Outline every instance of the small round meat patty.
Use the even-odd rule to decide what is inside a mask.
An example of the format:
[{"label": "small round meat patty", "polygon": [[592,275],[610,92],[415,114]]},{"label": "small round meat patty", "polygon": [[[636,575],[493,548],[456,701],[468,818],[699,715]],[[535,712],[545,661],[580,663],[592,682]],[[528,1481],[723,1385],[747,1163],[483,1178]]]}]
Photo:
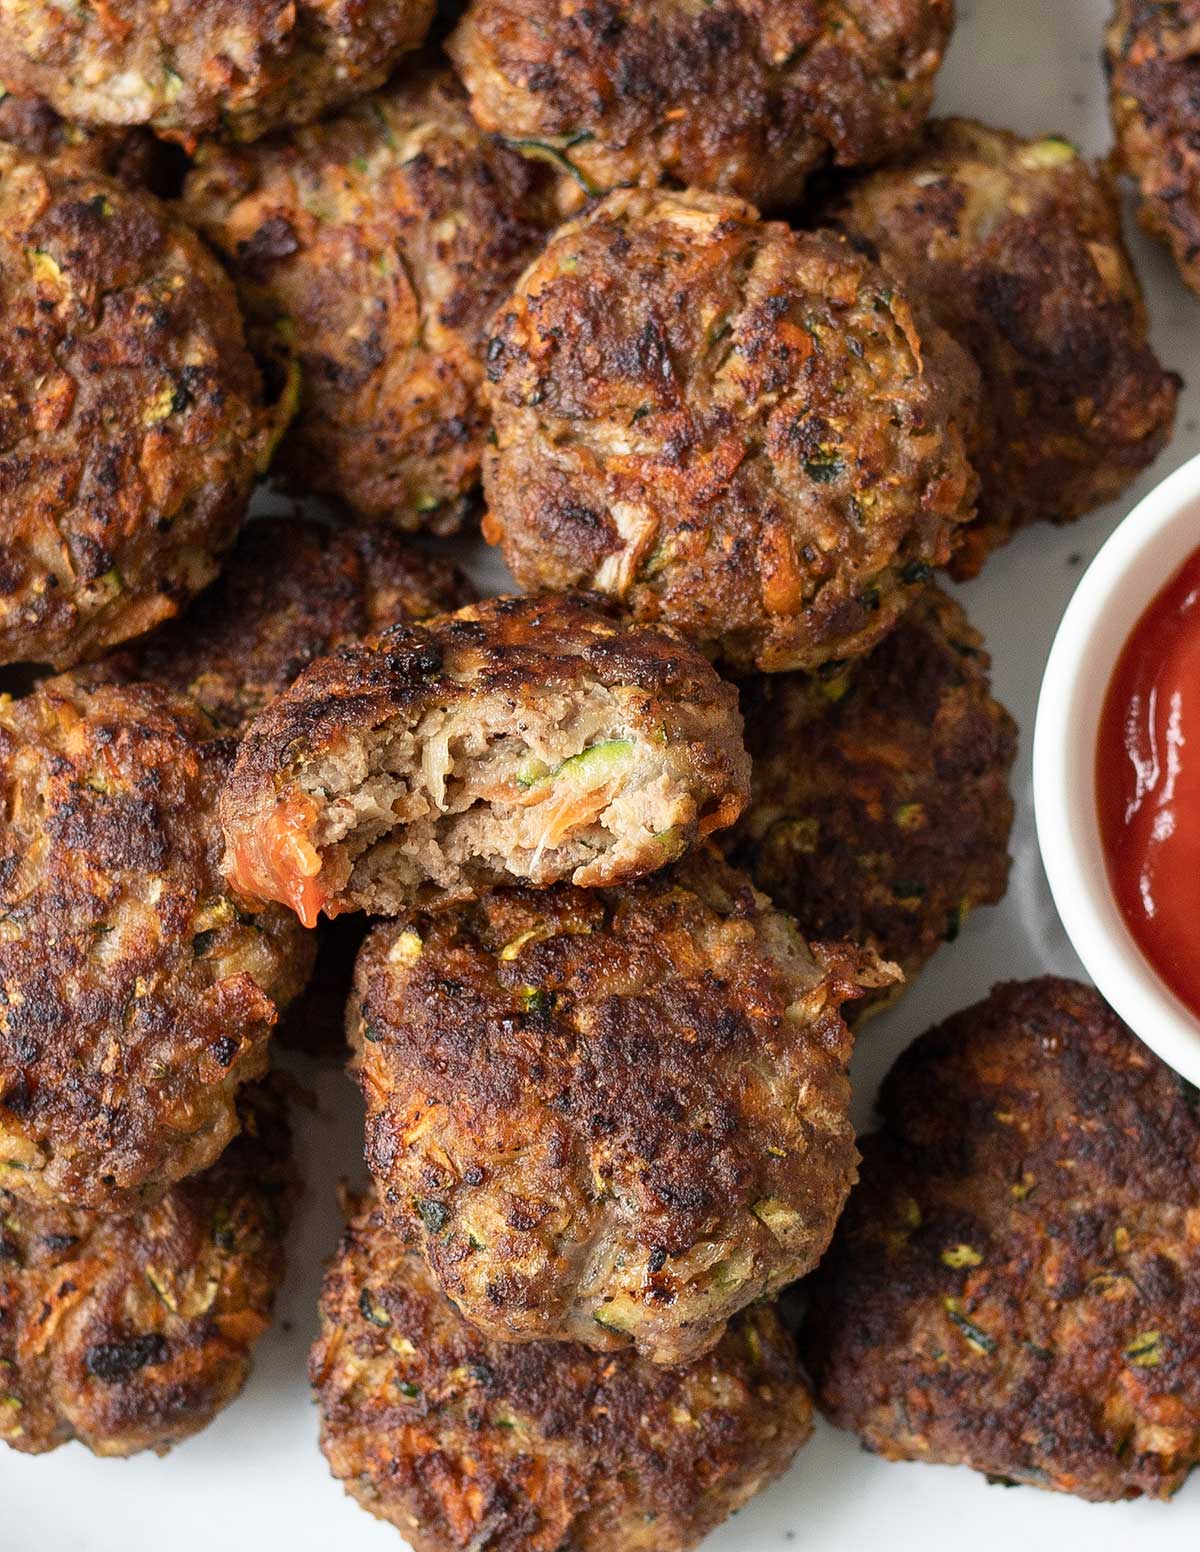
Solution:
[{"label": "small round meat patty", "polygon": [[59,165],[84,174],[99,173],[136,186],[156,186],[164,147],[145,130],[106,129],[74,124],[64,121],[42,97],[11,93],[0,84],[0,139],[30,154],[54,158]]},{"label": "small round meat patty", "polygon": [[[900,965],[911,982],[943,942],[953,940],[970,909],[1002,899],[1009,875],[1008,843],[1014,812],[1008,781],[1017,746],[1016,724],[991,695],[988,656],[960,606],[931,585],[870,656],[820,674],[759,676],[742,685],[742,706],[752,767],[752,800],[737,826],[719,839],[732,860],[812,937],[855,940]],[[856,1011],[879,1006],[878,996],[857,1005]]]},{"label": "small round meat patty", "polygon": [[244,515],[269,431],[259,376],[245,345],[232,284],[200,241],[152,196],[104,177],[77,172],[0,145],[0,664],[23,660],[65,667],[139,634],[174,614],[216,575],[219,554],[232,542]]},{"label": "small round meat patty", "polygon": [[1187,286],[1200,295],[1200,0],[1117,0],[1114,17],[1107,31],[1107,60],[1111,83],[1111,105],[1119,161],[1140,186],[1140,222],[1146,232],[1168,244]]},{"label": "small round meat patty", "polygon": [[984,389],[979,439],[970,452],[982,479],[978,513],[951,567],[960,576],[974,575],[988,555],[1016,530],[1034,521],[1069,522],[1116,498],[1159,453],[1170,437],[1180,382],[1160,365],[1148,341],[1148,318],[1139,283],[1123,242],[1119,201],[1110,177],[1058,137],[1029,141],[966,119],[932,123],[911,158],[864,178],[823,217],[894,269],[980,367]]},{"label": "small round meat patty", "polygon": [[15,90],[43,95],[64,118],[83,123],[148,126],[156,133],[188,144],[198,136],[217,133],[234,140],[251,140],[275,127],[307,124],[337,106],[381,85],[401,56],[421,43],[434,16],[435,0],[120,0],[120,4],[78,5],[71,0],[0,0],[0,78]]},{"label": "small round meat patty", "polygon": [[931,566],[948,562],[956,531],[972,514],[976,480],[963,448],[975,416],[976,368],[942,330],[917,318],[894,280],[837,236],[760,222],[750,206],[714,196],[632,190],[612,194],[584,219],[561,228],[497,314],[487,356],[497,443],[484,460],[489,511],[483,527],[525,590],[586,586],[611,594],[637,619],[666,621],[736,665],[770,671],[805,668],[866,651],[891,628]]},{"label": "small round meat patty", "polygon": [[239,1098],[245,1128],[213,1167],[174,1186],[163,1200],[124,1217],[29,1204],[0,1188],[0,1440],[19,1451],[41,1454],[75,1438],[100,1456],[125,1456],[148,1449],[160,1454],[205,1427],[242,1390],[254,1347],[267,1329],[284,1262],[284,1238],[295,1187],[286,1117],[280,1098],[265,1085],[251,1085]]},{"label": "small round meat patty", "polygon": [[497,890],[470,907],[376,926],[360,953],[347,1023],[367,1110],[367,1159],[394,1230],[418,1245],[461,1314],[497,1341],[573,1340],[602,1350],[632,1345],[655,1363],[686,1363],[711,1347],[735,1312],[802,1276],[822,1255],[856,1172],[846,1068],[852,1041],[840,1009],[866,986],[887,983],[895,972],[849,944],[807,944],[791,921],[709,849],[671,869],[619,890]]},{"label": "small round meat patty", "polygon": [[1090,987],[1048,978],[997,987],[988,999],[948,1020],[907,1050],[882,1087],[882,1131],[863,1141],[863,1174],[812,1287],[812,1305],[802,1342],[821,1406],[835,1424],[858,1432],[867,1448],[888,1458],[966,1464],[990,1476],[1101,1500],[1171,1496],[1200,1457],[1200,1121],[1196,1093],[1139,1043]]},{"label": "small round meat patty", "polygon": [[422,624],[400,625],[311,665],[248,729],[221,801],[229,877],[244,893],[290,905],[307,925],[354,908],[391,916],[413,907],[464,900],[499,882],[528,881],[542,888],[564,878],[584,887],[617,883],[665,865],[703,836],[734,821],[746,803],[750,777],[735,694],[701,655],[670,631],[614,622],[594,599],[496,598]]},{"label": "small round meat patty", "polygon": [[321,1414],[321,1443],[334,1474],[364,1509],[396,1526],[415,1552],[564,1552],[685,1552],[785,1470],[812,1433],[812,1407],[791,1340],[772,1306],[761,1304],[739,1316],[717,1347],[697,1363],[668,1371],[627,1353],[599,1355],[573,1343],[517,1345],[489,1342],[462,1320],[442,1296],[419,1258],[405,1250],[370,1204],[361,1202],[323,1285],[321,1332],[309,1362]]},{"label": "small round meat patty", "polygon": [[474,0],[448,44],[480,125],[528,151],[556,162],[591,195],[628,183],[658,184],[664,177],[776,207],[799,199],[809,173],[823,165],[857,166],[881,161],[913,136],[929,111],[935,78],[953,23],[953,0],[718,0],[701,7],[684,0],[605,0],[587,6],[556,0]]},{"label": "small round meat patty", "polygon": [[208,721],[190,702],[154,685],[96,685],[65,675],[17,702],[0,701],[0,961],[0,1185],[35,1203],[56,1202],[108,1212],[132,1210],[215,1160],[237,1130],[238,1087],[263,1073],[276,1010],[300,990],[311,964],[312,944],[288,913],[231,895],[220,874],[221,842],[215,798],[234,756],[231,741],[215,739]]},{"label": "small round meat patty", "polygon": [[388,531],[335,528],[297,516],[255,520],[245,527],[219,578],[187,612],[114,661],[112,667],[133,678],[162,683],[193,698],[223,732],[238,733],[312,661],[338,647],[406,618],[421,618],[464,605],[475,597],[473,588],[450,561],[421,551]]},{"label": "small round meat patty", "polygon": [[365,517],[447,533],[460,525],[478,480],[488,426],[480,356],[488,318],[541,245],[552,216],[553,179],[514,152],[489,140],[471,121],[462,89],[447,70],[428,68],[406,77],[332,121],[241,151],[206,145],[185,187],[184,211],[224,256],[236,279],[255,349],[275,378],[299,367],[301,407],[276,463],[299,489],[333,494]]}]

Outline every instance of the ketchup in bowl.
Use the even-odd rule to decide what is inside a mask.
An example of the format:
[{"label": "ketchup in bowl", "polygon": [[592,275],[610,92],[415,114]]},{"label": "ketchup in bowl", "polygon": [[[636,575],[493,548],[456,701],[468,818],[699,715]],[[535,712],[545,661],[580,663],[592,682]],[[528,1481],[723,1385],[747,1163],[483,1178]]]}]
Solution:
[{"label": "ketchup in bowl", "polygon": [[1123,648],[1106,695],[1097,738],[1096,791],[1101,842],[1116,903],[1142,953],[1173,992],[1200,1016],[1200,550],[1196,551],[1146,609]]}]

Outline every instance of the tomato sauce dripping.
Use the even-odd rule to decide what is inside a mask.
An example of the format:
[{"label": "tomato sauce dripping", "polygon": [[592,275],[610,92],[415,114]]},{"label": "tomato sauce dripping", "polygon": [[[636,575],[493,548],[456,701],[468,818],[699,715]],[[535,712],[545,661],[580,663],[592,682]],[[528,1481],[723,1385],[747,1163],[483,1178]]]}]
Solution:
[{"label": "tomato sauce dripping", "polygon": [[1118,906],[1142,953],[1170,988],[1194,1012],[1200,1015],[1200,552],[1196,551],[1145,611],[1126,642],[1109,685],[1099,727],[1096,766],[1096,794],[1101,837],[1111,886]]}]

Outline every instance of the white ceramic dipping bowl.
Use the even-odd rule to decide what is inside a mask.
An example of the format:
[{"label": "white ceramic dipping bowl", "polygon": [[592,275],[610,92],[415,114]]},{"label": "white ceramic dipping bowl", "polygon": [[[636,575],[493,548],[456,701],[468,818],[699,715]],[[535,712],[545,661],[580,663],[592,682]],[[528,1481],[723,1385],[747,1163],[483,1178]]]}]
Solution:
[{"label": "white ceramic dipping bowl", "polygon": [[[1119,525],[1082,578],[1062,620],[1050,654],[1039,697],[1033,752],[1033,782],[1038,838],[1051,891],[1063,925],[1089,975],[1108,1002],[1152,1050],[1190,1081],[1200,1086],[1200,1022],[1165,984],[1135,943],[1112,896],[1101,844],[1095,797],[1095,768],[1098,727],[1106,694],[1120,652],[1143,612],[1200,544],[1200,458],[1194,458],[1159,485]],[[1197,954],[1200,950],[1200,914],[1197,910]]]}]

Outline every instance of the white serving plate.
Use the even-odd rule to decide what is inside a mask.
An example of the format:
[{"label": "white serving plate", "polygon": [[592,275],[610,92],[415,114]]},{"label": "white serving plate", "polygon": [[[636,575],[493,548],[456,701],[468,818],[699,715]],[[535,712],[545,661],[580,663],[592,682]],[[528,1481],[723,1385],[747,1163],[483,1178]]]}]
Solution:
[{"label": "white serving plate", "polygon": [[[0,1451],[0,1552],[326,1552],[387,1552],[404,1546],[394,1530],[362,1514],[330,1478],[316,1445],[317,1421],[304,1378],[321,1266],[338,1239],[337,1177],[361,1177],[358,1097],[344,1077],[297,1062],[294,1069],[316,1094],[315,1109],[295,1119],[307,1191],[291,1245],[291,1268],[275,1329],[263,1343],[247,1391],[210,1428],[163,1460],[97,1461],[75,1444],[38,1459]],[[1123,502],[1069,529],[1029,531],[989,564],[984,577],[959,591],[995,656],[994,687],[1021,724],[1022,749],[1013,784],[1018,807],[1011,886],[1003,906],[975,915],[898,1008],[869,1025],[854,1064],[856,1122],[868,1126],[876,1085],[899,1051],[928,1025],[982,996],[997,979],[1080,971],[1056,917],[1043,876],[1034,833],[1029,756],[1037,693],[1051,639],[1079,574],[1118,521],[1154,483],[1200,449],[1200,311],[1163,254],[1134,236],[1134,248],[1154,316],[1156,342],[1164,360],[1195,381],[1182,400],[1177,437],[1158,465]],[[1143,1502],[1096,1506],[1027,1488],[999,1489],[967,1470],[885,1463],[861,1453],[854,1439],[822,1425],[791,1473],[706,1542],[707,1552],[877,1552],[1075,1552],[1187,1552],[1200,1547],[1200,1473],[1170,1506]],[[960,23],[939,90],[938,111],[970,113],[1024,133],[1063,132],[1097,155],[1110,144],[1099,49],[1109,0],[960,0]],[[494,586],[500,570],[485,556],[478,577]]]}]

